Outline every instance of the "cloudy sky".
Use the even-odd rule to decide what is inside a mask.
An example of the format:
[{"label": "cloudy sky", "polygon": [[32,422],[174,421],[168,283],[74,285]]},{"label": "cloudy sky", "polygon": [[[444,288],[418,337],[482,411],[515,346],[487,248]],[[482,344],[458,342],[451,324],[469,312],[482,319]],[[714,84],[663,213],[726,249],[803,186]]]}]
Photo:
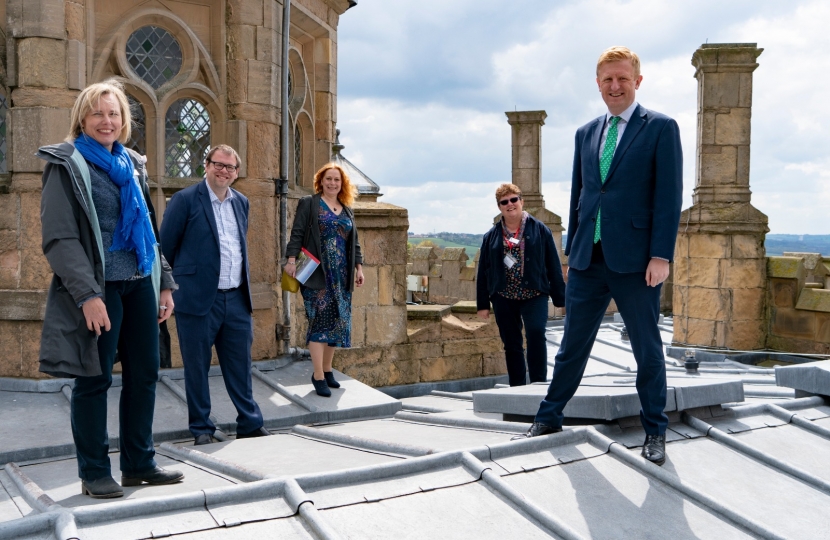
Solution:
[{"label": "cloudy sky", "polygon": [[511,180],[510,128],[503,112],[515,110],[545,110],[548,116],[543,130],[542,183],[547,207],[567,220],[574,129],[606,111],[595,84],[595,59],[608,45],[627,45],[641,57],[644,78],[636,99],[647,107],[675,117],[681,128],[684,157],[684,208],[690,206],[695,177],[696,82],[690,57],[701,43],[752,42],[765,49],[755,72],[752,129],[751,182],[753,204],[768,215],[771,234],[830,234],[830,108],[823,103],[830,93],[830,1],[700,0],[689,2],[662,0],[417,0],[362,0],[339,20],[338,122],[347,157],[382,187],[383,201],[408,208],[411,230],[418,233],[442,231],[484,233],[497,212],[493,196],[496,185]]}]

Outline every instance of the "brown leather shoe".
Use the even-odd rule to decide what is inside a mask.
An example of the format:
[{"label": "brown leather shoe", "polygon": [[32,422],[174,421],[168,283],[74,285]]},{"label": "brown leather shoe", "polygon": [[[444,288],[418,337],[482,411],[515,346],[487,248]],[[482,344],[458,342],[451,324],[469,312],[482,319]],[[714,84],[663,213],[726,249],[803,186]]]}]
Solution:
[{"label": "brown leather shoe", "polygon": [[526,434],[514,436],[510,440],[519,440],[556,433],[562,431],[562,427],[555,427],[539,422],[533,422]]},{"label": "brown leather shoe", "polygon": [[665,440],[665,434],[659,435],[647,435],[644,444],[641,454],[645,459],[657,465],[663,465],[666,459]]}]

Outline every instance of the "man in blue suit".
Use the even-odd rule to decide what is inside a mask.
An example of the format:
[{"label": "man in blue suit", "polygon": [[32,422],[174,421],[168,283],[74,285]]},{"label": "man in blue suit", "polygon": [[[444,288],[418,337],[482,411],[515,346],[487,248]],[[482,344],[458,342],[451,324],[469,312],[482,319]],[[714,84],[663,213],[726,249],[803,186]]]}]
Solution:
[{"label": "man in blue suit", "polygon": [[569,256],[565,329],[548,392],[526,437],[531,437],[561,431],[564,408],[579,386],[595,338],[610,300],[614,299],[629,332],[632,349],[638,366],[636,385],[641,404],[641,421],[646,433],[642,456],[661,466],[665,460],[665,435],[668,419],[664,412],[667,391],[665,364],[658,324],[661,285],[669,275],[669,265],[673,257],[681,207],[682,185],[682,153],[678,125],[673,119],[643,107],[636,102],[635,93],[642,81],[639,58],[626,47],[611,47],[602,53],[597,64],[597,85],[609,112],[578,129],[576,135],[567,244],[565,254]]},{"label": "man in blue suit", "polygon": [[210,150],[205,161],[205,180],[175,194],[167,205],[160,233],[163,252],[171,266],[179,289],[174,294],[177,330],[185,372],[185,383],[189,417],[189,427],[197,445],[213,443],[216,425],[210,419],[211,407],[208,376],[211,359],[211,347],[215,346],[227,391],[237,411],[237,438],[271,435],[264,427],[262,414],[252,395],[251,366],[251,347],[253,339],[252,310],[246,239],[249,203],[245,196],[230,187],[237,177],[240,160],[238,153],[228,145],[218,145]]}]

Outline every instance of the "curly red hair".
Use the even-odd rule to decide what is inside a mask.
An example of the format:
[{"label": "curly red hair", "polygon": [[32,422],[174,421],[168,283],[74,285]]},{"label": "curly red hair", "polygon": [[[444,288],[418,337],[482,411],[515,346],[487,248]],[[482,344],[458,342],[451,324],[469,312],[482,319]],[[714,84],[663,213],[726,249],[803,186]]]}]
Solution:
[{"label": "curly red hair", "polygon": [[339,171],[341,176],[341,189],[338,195],[338,200],[345,206],[352,207],[358,193],[357,187],[351,182],[349,177],[343,167],[336,163],[330,162],[319,169],[314,176],[314,189],[316,193],[323,193],[322,180],[325,174],[328,170],[335,169]]}]

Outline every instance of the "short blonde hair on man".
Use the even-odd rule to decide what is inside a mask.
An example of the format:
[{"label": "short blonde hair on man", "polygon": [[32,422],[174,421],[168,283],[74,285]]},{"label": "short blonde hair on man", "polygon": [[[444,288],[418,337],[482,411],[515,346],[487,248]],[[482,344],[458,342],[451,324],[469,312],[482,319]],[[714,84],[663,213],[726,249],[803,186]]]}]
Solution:
[{"label": "short blonde hair on man", "polygon": [[605,50],[600,56],[597,62],[596,72],[598,78],[600,68],[603,64],[616,61],[629,60],[631,63],[634,70],[634,76],[639,78],[640,72],[640,60],[636,53],[623,46],[612,46]]},{"label": "short blonde hair on man", "polygon": [[322,181],[327,171],[331,169],[335,169],[339,171],[341,176],[341,190],[338,195],[338,199],[345,207],[352,207],[358,194],[358,189],[351,181],[343,167],[336,163],[330,162],[320,168],[314,175],[314,189],[316,193],[323,193]]},{"label": "short blonde hair on man", "polygon": [[228,145],[224,144],[218,144],[211,148],[206,156],[205,161],[206,164],[212,160],[213,155],[217,152],[222,152],[233,156],[236,161],[237,168],[241,166],[241,159],[238,153],[235,149]]},{"label": "short blonde hair on man", "polygon": [[105,81],[89,85],[78,95],[71,111],[70,124],[70,130],[65,140],[71,142],[78,138],[83,132],[83,122],[87,115],[96,108],[102,96],[107,95],[113,95],[119,103],[121,109],[122,125],[121,133],[119,134],[118,141],[123,144],[130,140],[131,133],[132,117],[129,104],[122,83],[114,79],[110,79]]},{"label": "short blonde hair on man", "polygon": [[521,197],[522,195],[521,189],[517,186],[513,184],[506,183],[500,185],[495,192],[495,196],[497,203],[506,195],[514,194]]}]

